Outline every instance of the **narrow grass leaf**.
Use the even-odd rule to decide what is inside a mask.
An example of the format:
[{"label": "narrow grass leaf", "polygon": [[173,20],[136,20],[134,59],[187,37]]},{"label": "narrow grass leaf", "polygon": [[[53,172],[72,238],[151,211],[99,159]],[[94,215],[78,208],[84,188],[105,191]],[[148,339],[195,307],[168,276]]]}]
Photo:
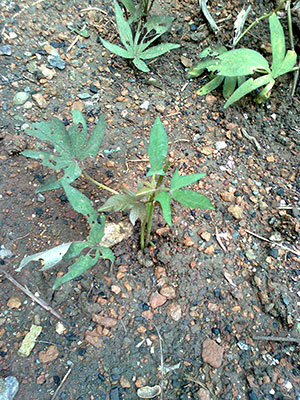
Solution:
[{"label": "narrow grass leaf", "polygon": [[129,24],[124,17],[121,8],[116,0],[114,0],[115,15],[116,19],[117,29],[121,40],[123,44],[127,49],[131,46],[133,45],[133,38],[130,26]]},{"label": "narrow grass leaf", "polygon": [[151,59],[159,56],[171,50],[179,48],[180,46],[179,44],[165,43],[159,45],[151,47],[150,49],[144,51],[140,54],[140,58],[143,60]]},{"label": "narrow grass leaf", "polygon": [[169,193],[164,191],[161,192],[155,196],[154,200],[159,202],[161,206],[164,218],[170,227],[171,226],[172,226],[171,212],[171,208],[170,203],[171,197]]},{"label": "narrow grass leaf", "polygon": [[178,169],[177,169],[172,177],[171,182],[171,191],[182,188],[183,187],[194,183],[199,180],[207,174],[203,173],[197,174],[192,174],[183,176],[179,175]]},{"label": "narrow grass leaf", "polygon": [[237,84],[237,77],[225,77],[223,87],[223,96],[224,98],[228,98],[231,96],[235,89]]},{"label": "narrow grass leaf", "polygon": [[224,106],[224,110],[225,109],[230,105],[242,98],[244,96],[248,94],[252,91],[256,89],[269,83],[272,79],[271,75],[264,75],[254,80],[253,78],[248,79],[247,81],[243,83],[240,87],[236,89],[232,95],[227,101]]},{"label": "narrow grass leaf", "polygon": [[210,209],[214,210],[214,208],[209,199],[204,195],[200,193],[194,191],[188,190],[176,190],[171,192],[171,196],[176,200],[183,205],[191,208],[204,209]]},{"label": "narrow grass leaf", "polygon": [[272,72],[275,76],[280,68],[282,63],[285,56],[285,41],[284,32],[282,27],[276,14],[274,12],[269,18],[269,24],[271,37],[272,55]]},{"label": "narrow grass leaf", "polygon": [[221,85],[224,79],[224,76],[219,76],[219,75],[217,76],[205,85],[196,91],[196,94],[199,95],[205,95],[209,93]]},{"label": "narrow grass leaf", "polygon": [[157,174],[161,175],[165,175],[163,168],[163,164],[166,157],[168,153],[168,138],[162,123],[159,117],[157,117],[151,131],[149,141],[148,152],[151,168],[147,175],[147,176],[151,176]]},{"label": "narrow grass leaf", "polygon": [[133,63],[136,67],[138,69],[142,71],[143,72],[149,72],[150,70],[146,64],[145,62],[138,58],[134,58]]}]

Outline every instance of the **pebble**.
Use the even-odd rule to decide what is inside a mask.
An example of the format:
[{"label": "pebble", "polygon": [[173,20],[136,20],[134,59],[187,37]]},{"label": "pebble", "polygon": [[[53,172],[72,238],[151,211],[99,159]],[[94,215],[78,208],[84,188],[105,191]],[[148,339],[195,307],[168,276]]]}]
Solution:
[{"label": "pebble", "polygon": [[170,286],[163,286],[160,291],[160,294],[168,299],[175,299],[176,297],[176,292],[174,287]]},{"label": "pebble", "polygon": [[209,391],[203,388],[202,388],[197,392],[197,396],[199,400],[210,400],[210,395]]},{"label": "pebble", "polygon": [[209,364],[214,368],[218,368],[222,365],[224,349],[214,341],[209,338],[207,338],[203,343],[202,352],[202,356],[203,362],[205,362]]},{"label": "pebble", "polygon": [[45,196],[40,193],[38,193],[37,196],[37,201],[41,202],[41,203],[45,202]]},{"label": "pebble", "polygon": [[292,214],[294,218],[297,218],[299,216],[300,212],[297,208],[292,208]]},{"label": "pebble", "polygon": [[161,113],[162,114],[163,114],[165,110],[165,106],[161,104],[157,104],[155,108],[157,112]]},{"label": "pebble", "polygon": [[149,301],[150,304],[153,309],[154,309],[161,306],[166,303],[167,299],[165,296],[163,296],[157,292],[151,294]]},{"label": "pebble", "polygon": [[90,84],[89,89],[92,93],[97,93],[98,92],[98,88],[93,84]]},{"label": "pebble", "polygon": [[147,101],[145,101],[140,105],[140,109],[148,110],[150,104],[149,101],[145,100]]},{"label": "pebble", "polygon": [[14,376],[10,376],[4,379],[0,377],[0,400],[12,400],[15,396],[18,391],[19,385],[18,381]]},{"label": "pebble", "polygon": [[37,104],[39,108],[46,108],[48,104],[46,100],[42,94],[40,93],[35,93],[37,94],[33,94],[32,97]]},{"label": "pebble", "polygon": [[12,297],[8,300],[7,305],[8,307],[12,309],[18,309],[20,308],[22,303],[21,302],[19,298],[17,297]]},{"label": "pebble", "polygon": [[220,196],[223,201],[227,202],[231,202],[231,203],[235,201],[235,197],[234,193],[226,191],[222,192],[220,192]]},{"label": "pebble", "polygon": [[106,328],[110,328],[116,325],[117,324],[117,320],[109,317],[101,316],[96,314],[92,314],[92,317],[93,321],[102,326]]},{"label": "pebble", "polygon": [[235,205],[232,205],[228,207],[228,212],[236,219],[242,219],[243,217],[243,208],[239,206]]},{"label": "pebble", "polygon": [[178,321],[179,321],[182,315],[182,311],[180,305],[174,302],[169,304],[168,305],[166,311],[167,313],[171,318],[172,319],[177,322]]},{"label": "pebble", "polygon": [[27,101],[29,97],[29,93],[23,92],[17,92],[13,99],[13,103],[16,105],[22,105]]},{"label": "pebble", "polygon": [[255,260],[256,259],[256,255],[255,252],[251,249],[247,249],[245,253],[246,256],[249,261]]},{"label": "pebble", "polygon": [[14,255],[13,254],[9,249],[6,249],[4,245],[1,245],[0,250],[0,259],[2,260],[6,258],[10,258]]},{"label": "pebble", "polygon": [[217,141],[219,142],[216,142],[215,146],[217,151],[225,149],[227,146],[226,142],[222,141]]},{"label": "pebble", "polygon": [[10,56],[12,53],[12,47],[9,45],[4,45],[0,47],[0,55],[6,55]]},{"label": "pebble", "polygon": [[271,248],[268,254],[270,254],[268,255],[274,258],[278,258],[279,253],[278,249],[272,248]]},{"label": "pebble", "polygon": [[59,352],[57,346],[53,345],[50,345],[47,350],[43,351],[40,351],[38,356],[41,363],[47,363],[56,360],[59,355]]},{"label": "pebble", "polygon": [[61,70],[65,69],[66,64],[64,60],[62,60],[58,53],[54,48],[51,52],[51,54],[47,57],[48,63],[52,66],[57,68]]}]

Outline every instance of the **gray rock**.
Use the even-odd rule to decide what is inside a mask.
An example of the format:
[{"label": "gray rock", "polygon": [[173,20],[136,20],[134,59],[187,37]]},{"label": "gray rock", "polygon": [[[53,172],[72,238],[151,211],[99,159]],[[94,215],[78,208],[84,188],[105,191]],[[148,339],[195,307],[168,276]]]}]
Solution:
[{"label": "gray rock", "polygon": [[23,105],[28,99],[30,95],[28,94],[30,93],[22,92],[17,92],[13,99],[13,103],[16,105]]},{"label": "gray rock", "polygon": [[0,400],[12,400],[15,396],[18,390],[19,386],[19,384],[16,378],[12,376],[8,376],[10,377],[4,378],[6,379],[0,378]]},{"label": "gray rock", "polygon": [[12,53],[12,49],[10,45],[4,45],[0,47],[0,55],[6,55],[10,56]]},{"label": "gray rock", "polygon": [[47,57],[48,63],[52,66],[57,68],[61,70],[65,69],[66,64],[64,60],[62,60],[60,56],[56,50],[53,50],[49,56]]}]

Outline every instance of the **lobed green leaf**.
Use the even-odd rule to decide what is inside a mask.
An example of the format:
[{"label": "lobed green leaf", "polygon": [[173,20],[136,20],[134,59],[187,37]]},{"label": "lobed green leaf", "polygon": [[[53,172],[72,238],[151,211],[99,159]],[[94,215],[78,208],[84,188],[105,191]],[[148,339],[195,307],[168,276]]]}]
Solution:
[{"label": "lobed green leaf", "polygon": [[140,221],[144,221],[146,218],[146,206],[144,203],[140,202],[136,202],[132,207],[130,213],[129,218],[132,225],[134,226],[137,220],[140,219]]},{"label": "lobed green leaf", "polygon": [[161,175],[165,175],[165,172],[163,170],[163,164],[166,157],[168,153],[168,138],[162,123],[159,117],[157,117],[154,124],[150,134],[148,150],[149,159],[151,168],[147,175],[147,176],[151,176],[156,174]]},{"label": "lobed green leaf", "polygon": [[197,174],[192,174],[183,176],[179,175],[179,173],[178,169],[177,169],[172,177],[171,182],[171,191],[176,190],[194,183],[199,180],[206,175],[205,173]]},{"label": "lobed green leaf", "polygon": [[183,205],[191,208],[204,209],[210,209],[214,210],[214,208],[210,201],[206,196],[194,191],[190,190],[176,190],[171,192],[171,196],[176,200]]},{"label": "lobed green leaf", "polygon": [[91,228],[89,234],[88,239],[87,239],[89,243],[99,244],[101,241],[104,235],[105,224],[105,220],[104,216],[101,215],[100,220],[98,218],[90,223]]},{"label": "lobed green leaf", "polygon": [[84,248],[88,247],[89,245],[87,242],[83,241],[80,241],[71,243],[69,248],[62,258],[64,260],[68,260],[72,258],[78,257]]},{"label": "lobed green leaf", "polygon": [[297,54],[295,51],[289,50],[288,50],[284,59],[279,68],[277,69],[276,74],[274,73],[272,73],[272,75],[274,79],[278,77],[279,76],[292,71],[297,61]]},{"label": "lobed green leaf", "polygon": [[160,193],[155,196],[154,200],[159,202],[161,206],[164,218],[170,227],[171,226],[172,226],[171,212],[171,208],[170,203],[171,197],[169,193],[165,191],[161,191]]},{"label": "lobed green leaf", "polygon": [[84,159],[85,158],[89,157],[94,158],[98,155],[101,144],[105,133],[106,127],[105,119],[104,114],[100,114],[99,120],[90,137],[87,143],[87,144],[82,151],[81,157]]}]

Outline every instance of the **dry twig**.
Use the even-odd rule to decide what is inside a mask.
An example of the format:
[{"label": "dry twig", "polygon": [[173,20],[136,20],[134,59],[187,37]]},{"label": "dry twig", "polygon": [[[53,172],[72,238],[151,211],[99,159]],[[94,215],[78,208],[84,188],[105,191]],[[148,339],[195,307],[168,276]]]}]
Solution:
[{"label": "dry twig", "polygon": [[163,400],[163,395],[164,377],[164,366],[163,351],[162,342],[162,338],[158,329],[155,325],[154,325],[158,335],[159,340],[160,354],[160,361],[161,379],[161,388],[160,399]]},{"label": "dry twig", "polygon": [[72,370],[74,366],[74,363],[69,369],[63,378],[60,384],[56,390],[54,394],[51,399],[52,400],[54,400],[57,396],[65,383]]},{"label": "dry twig", "polygon": [[276,342],[285,342],[296,343],[300,344],[300,339],[298,338],[286,337],[268,336],[254,336],[253,339],[254,340],[275,341]]}]

